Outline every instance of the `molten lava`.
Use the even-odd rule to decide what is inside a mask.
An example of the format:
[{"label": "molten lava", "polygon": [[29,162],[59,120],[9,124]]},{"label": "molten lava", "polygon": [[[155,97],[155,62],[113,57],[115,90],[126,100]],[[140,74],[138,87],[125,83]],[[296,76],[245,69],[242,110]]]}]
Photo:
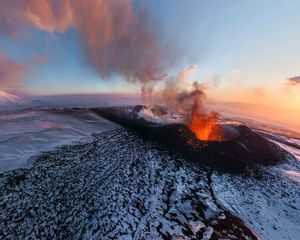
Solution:
[{"label": "molten lava", "polygon": [[224,139],[223,134],[223,130],[222,126],[218,123],[218,113],[216,112],[212,112],[208,115],[206,114],[194,113],[193,112],[192,117],[191,121],[189,125],[190,130],[194,133],[199,140],[208,141],[223,141]]}]

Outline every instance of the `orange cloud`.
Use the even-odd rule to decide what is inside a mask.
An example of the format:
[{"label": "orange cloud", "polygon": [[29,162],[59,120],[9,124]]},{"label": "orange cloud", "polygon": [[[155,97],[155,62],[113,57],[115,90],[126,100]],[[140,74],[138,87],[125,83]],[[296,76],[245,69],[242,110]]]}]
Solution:
[{"label": "orange cloud", "polygon": [[70,0],[5,0],[1,0],[0,5],[0,30],[11,35],[15,35],[22,30],[23,26],[32,26],[39,29],[49,32],[55,32],[53,31],[63,32],[71,26],[72,20],[72,13],[71,9]]},{"label": "orange cloud", "polygon": [[24,64],[18,63],[8,58],[7,57],[4,53],[0,52],[0,88],[15,87],[20,85],[23,76],[27,70],[28,70],[29,66],[28,64]]},{"label": "orange cloud", "polygon": [[89,62],[98,72],[103,77],[108,77],[115,73],[121,75],[130,81],[140,81],[144,87],[151,86],[150,82],[161,80],[165,76],[163,73],[167,67],[173,64],[176,58],[174,49],[170,50],[171,44],[167,45],[163,43],[163,36],[157,25],[153,25],[153,21],[150,22],[144,9],[134,4],[134,1],[128,0],[29,0],[0,0],[0,31],[13,35],[25,27],[24,26],[36,28],[48,32],[64,32],[73,26],[79,33],[86,50],[86,54]]},{"label": "orange cloud", "polygon": [[148,27],[148,23],[143,15],[144,11],[136,11],[133,6],[131,0],[115,1],[117,0],[103,1],[87,0],[85,1],[75,0],[72,1],[74,25],[80,33],[84,41],[86,47],[89,60],[96,68],[103,77],[107,77],[112,73],[119,73],[128,79],[133,81],[138,80],[145,82],[161,78],[162,66],[166,60],[166,56],[162,56],[162,50],[159,45],[157,31]]}]

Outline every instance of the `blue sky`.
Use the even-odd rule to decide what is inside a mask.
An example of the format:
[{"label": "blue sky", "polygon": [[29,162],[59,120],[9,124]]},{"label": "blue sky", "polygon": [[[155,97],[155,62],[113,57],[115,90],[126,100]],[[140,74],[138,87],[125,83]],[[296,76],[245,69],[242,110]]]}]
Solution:
[{"label": "blue sky", "polygon": [[[270,89],[281,88],[284,78],[300,75],[299,57],[300,53],[300,1],[276,0],[253,1],[248,0],[214,1],[190,0],[186,1],[177,0],[144,1],[151,17],[167,36],[168,41],[177,43],[181,51],[180,61],[170,72],[174,71],[191,64],[199,65],[198,76],[200,81],[205,81],[209,72],[220,76],[221,88],[225,88],[233,83],[228,77],[233,73],[237,73],[239,80],[233,84],[253,87]],[[78,93],[117,92],[138,92],[138,87],[128,83],[118,76],[114,76],[109,80],[101,79],[94,69],[86,61],[85,54],[82,50],[75,30],[71,28],[64,33],[53,33],[32,29],[20,38],[13,38],[0,34],[0,49],[6,53],[11,59],[21,62],[32,57],[32,54],[38,54],[47,57],[47,61],[32,68],[25,77],[24,89],[27,93],[44,95]]]}]

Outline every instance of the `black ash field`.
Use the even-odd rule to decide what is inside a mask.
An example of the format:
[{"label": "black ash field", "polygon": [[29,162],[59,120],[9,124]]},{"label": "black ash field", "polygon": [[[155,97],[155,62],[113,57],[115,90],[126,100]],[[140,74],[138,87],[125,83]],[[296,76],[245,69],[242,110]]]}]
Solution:
[{"label": "black ash field", "polygon": [[[259,165],[247,166],[242,172],[232,172],[197,164],[176,151],[142,136],[134,131],[103,119],[88,109],[76,109],[70,110],[58,109],[15,111],[1,116],[1,141],[0,208],[0,239],[7,239],[183,239],[296,239],[300,232],[300,192],[299,137],[290,135],[285,136],[271,128],[266,129],[261,125],[247,122],[254,130],[293,154],[279,164],[268,166]],[[64,142],[56,141],[60,136],[64,136]],[[25,125],[30,122],[31,130]],[[37,146],[37,142],[45,143]]]}]

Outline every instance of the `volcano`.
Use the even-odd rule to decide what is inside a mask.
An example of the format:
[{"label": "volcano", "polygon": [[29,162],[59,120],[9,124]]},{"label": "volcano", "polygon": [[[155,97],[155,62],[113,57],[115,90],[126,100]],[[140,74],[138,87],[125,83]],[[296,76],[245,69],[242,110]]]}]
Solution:
[{"label": "volcano", "polygon": [[[224,133],[224,137],[223,141],[207,141],[199,140],[195,134],[191,131],[189,127],[182,123],[177,123],[165,124],[149,121],[144,118],[140,117],[139,112],[146,107],[142,106],[134,106],[136,107],[116,108],[109,108],[93,109],[96,113],[109,120],[131,129],[142,135],[144,137],[158,142],[182,154],[190,160],[200,165],[203,164],[226,168],[238,168],[253,164],[272,165],[280,163],[292,155],[274,143],[269,141],[246,126],[241,124],[222,124],[222,128]],[[158,115],[166,115],[165,109],[155,108],[154,112]]]}]

